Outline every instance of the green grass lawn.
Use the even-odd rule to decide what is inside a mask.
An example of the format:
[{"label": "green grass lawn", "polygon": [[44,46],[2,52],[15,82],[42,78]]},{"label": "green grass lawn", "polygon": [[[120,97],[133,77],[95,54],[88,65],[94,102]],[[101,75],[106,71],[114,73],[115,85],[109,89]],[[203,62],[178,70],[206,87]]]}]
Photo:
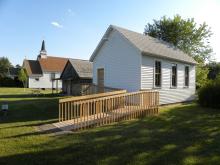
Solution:
[{"label": "green grass lawn", "polygon": [[[33,89],[27,88],[14,88],[0,87],[0,95],[12,95],[17,94],[15,95],[22,94],[31,94],[33,93]],[[40,90],[40,93],[43,94],[48,94],[52,93],[52,90],[51,89],[48,89],[44,90]]]},{"label": "green grass lawn", "polygon": [[119,122],[108,126],[99,127],[76,133],[57,136],[52,136],[49,134],[42,134],[36,131],[35,127],[41,124],[49,123],[57,121],[58,111],[58,97],[49,97],[46,95],[43,97],[25,97],[25,95],[16,97],[16,94],[5,97],[0,94],[0,103],[5,100],[9,101],[10,112],[7,118],[0,118],[0,164],[3,165],[33,165],[41,165],[50,164],[54,165],[63,164],[89,164],[87,165],[96,164],[150,164],[161,165],[166,164],[170,165],[183,164],[220,164],[220,112],[214,110],[202,108],[195,104],[175,105],[161,108],[159,116],[148,117],[137,120]]}]

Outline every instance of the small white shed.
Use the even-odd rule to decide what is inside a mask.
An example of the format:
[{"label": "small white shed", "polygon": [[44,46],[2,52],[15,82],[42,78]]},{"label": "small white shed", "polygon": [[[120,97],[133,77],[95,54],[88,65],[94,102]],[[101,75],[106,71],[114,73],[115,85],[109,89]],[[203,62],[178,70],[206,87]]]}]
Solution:
[{"label": "small white shed", "polygon": [[160,104],[165,104],[188,101],[193,100],[195,92],[195,67],[196,63],[193,58],[192,58],[172,45],[149,36],[148,36],[122,28],[116,26],[110,25],[103,37],[90,58],[90,61],[93,62],[93,83],[102,86],[125,89],[129,91],[133,91],[153,89],[160,91]]}]

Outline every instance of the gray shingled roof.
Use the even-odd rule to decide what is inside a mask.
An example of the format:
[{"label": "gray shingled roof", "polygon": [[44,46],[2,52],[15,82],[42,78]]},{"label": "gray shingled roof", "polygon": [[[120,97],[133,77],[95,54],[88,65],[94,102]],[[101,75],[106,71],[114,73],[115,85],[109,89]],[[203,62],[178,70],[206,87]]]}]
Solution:
[{"label": "gray shingled roof", "polygon": [[73,59],[69,59],[69,60],[71,64],[72,65],[79,76],[81,78],[92,78],[92,62],[90,62],[87,60]]},{"label": "gray shingled roof", "polygon": [[[140,50],[143,55],[157,56],[158,57],[162,58],[171,59],[175,60],[189,63],[196,64],[196,61],[191,57],[182,51],[175,47],[173,45],[155,38],[149,36],[119,27],[112,25],[111,24],[107,31],[105,36],[104,37],[110,33],[108,32],[114,29],[124,36],[127,40],[131,42],[136,48]],[[93,61],[95,53],[94,53],[91,57],[90,60]],[[96,48],[95,52],[98,50]],[[100,46],[102,45],[101,43]]]}]

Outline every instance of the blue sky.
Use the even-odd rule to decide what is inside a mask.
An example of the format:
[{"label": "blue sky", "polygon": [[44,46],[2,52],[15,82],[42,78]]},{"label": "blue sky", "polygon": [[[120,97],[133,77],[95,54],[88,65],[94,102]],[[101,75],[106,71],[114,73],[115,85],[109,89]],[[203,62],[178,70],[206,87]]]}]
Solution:
[{"label": "blue sky", "polygon": [[92,53],[108,26],[112,24],[124,27],[138,32],[143,33],[144,27],[149,21],[151,24],[153,19],[158,19],[164,15],[171,17],[176,14],[180,14],[184,18],[195,18],[196,23],[201,23],[205,21],[210,25],[214,34],[211,40],[211,44],[214,50],[215,58],[220,62],[220,47],[218,46],[220,42],[220,25],[218,15],[220,15],[220,0],[185,0],[181,1],[175,0],[151,0],[95,0],[91,1],[87,0],[76,1],[70,0],[0,0],[0,18],[1,22],[0,31],[0,57],[7,56],[13,64],[22,64],[22,62],[25,57],[29,59],[36,59],[40,49],[42,40],[46,40],[46,48],[49,55],[74,58],[89,59]]}]

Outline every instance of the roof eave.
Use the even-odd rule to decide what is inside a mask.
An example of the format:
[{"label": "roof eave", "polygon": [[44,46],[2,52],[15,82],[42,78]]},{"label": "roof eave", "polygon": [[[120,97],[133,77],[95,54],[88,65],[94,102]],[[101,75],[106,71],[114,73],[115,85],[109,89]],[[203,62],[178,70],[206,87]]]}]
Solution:
[{"label": "roof eave", "polygon": [[172,60],[184,63],[193,64],[194,65],[198,64],[196,61],[194,62],[187,61],[173,58],[163,56],[156,54],[154,54],[147,52],[142,51],[141,54],[144,55],[154,57],[158,57],[159,58]]},{"label": "roof eave", "polygon": [[114,26],[110,25],[103,36],[97,47],[96,47],[89,60],[90,62],[94,62],[93,61],[96,55],[104,43],[105,43],[106,39],[110,33],[113,29],[113,27]]}]

